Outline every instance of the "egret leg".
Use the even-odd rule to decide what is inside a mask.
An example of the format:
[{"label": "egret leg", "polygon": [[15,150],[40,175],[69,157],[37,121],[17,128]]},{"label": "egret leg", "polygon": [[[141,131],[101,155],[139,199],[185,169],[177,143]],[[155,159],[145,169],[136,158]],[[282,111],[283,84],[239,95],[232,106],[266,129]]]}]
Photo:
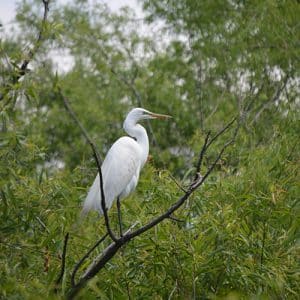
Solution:
[{"label": "egret leg", "polygon": [[117,197],[117,202],[118,218],[119,226],[120,234],[121,238],[123,236],[122,229],[121,213],[121,208],[120,197]]}]

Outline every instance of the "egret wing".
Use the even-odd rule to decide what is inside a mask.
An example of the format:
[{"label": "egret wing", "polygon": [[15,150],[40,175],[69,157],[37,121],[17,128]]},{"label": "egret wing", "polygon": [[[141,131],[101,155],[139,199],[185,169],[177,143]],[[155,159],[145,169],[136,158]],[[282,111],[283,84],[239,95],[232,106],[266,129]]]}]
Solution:
[{"label": "egret wing", "polygon": [[[127,137],[122,137],[115,142],[110,149],[107,154],[101,168],[103,177],[104,185],[105,202],[108,209],[111,207],[115,198],[123,194],[127,187],[135,176],[139,173],[141,165],[141,151],[139,146],[134,139]],[[98,173],[84,203],[83,211],[86,212],[92,209],[99,211],[102,214],[100,195],[100,186],[99,175]]]}]

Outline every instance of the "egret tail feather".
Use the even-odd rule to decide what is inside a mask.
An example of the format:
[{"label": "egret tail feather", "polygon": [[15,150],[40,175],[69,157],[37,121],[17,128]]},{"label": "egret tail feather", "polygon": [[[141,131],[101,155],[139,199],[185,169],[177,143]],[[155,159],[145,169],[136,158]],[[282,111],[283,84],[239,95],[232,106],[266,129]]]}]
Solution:
[{"label": "egret tail feather", "polygon": [[99,174],[97,174],[97,175],[93,183],[93,184],[89,190],[88,194],[84,202],[83,207],[81,214],[83,216],[87,214],[90,210],[95,210],[102,214],[101,202],[100,189]]}]

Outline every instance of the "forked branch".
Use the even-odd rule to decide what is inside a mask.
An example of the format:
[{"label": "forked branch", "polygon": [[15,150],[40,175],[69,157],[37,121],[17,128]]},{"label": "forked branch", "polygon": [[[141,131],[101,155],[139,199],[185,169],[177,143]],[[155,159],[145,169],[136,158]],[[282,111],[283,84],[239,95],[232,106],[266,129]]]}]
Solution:
[{"label": "forked branch", "polygon": [[76,274],[79,269],[83,263],[97,247],[105,240],[108,235],[108,233],[107,233],[99,239],[88,251],[80,260],[75,266],[71,276],[71,285],[74,286],[75,286],[75,280]]}]

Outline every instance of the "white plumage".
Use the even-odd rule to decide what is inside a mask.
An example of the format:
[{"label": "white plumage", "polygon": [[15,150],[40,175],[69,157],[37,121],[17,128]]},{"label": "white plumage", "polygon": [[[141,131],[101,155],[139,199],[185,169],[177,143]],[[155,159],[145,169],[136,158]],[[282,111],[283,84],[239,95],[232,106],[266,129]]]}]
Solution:
[{"label": "white plumage", "polygon": [[[131,110],[124,121],[123,128],[129,135],[118,139],[111,147],[106,156],[101,167],[106,207],[110,209],[115,199],[117,198],[121,199],[129,195],[136,187],[139,178],[139,174],[147,159],[149,151],[149,143],[147,133],[144,127],[136,123],[139,121],[144,119],[165,118],[170,118],[166,115],[155,114],[141,108],[136,108]],[[90,189],[83,205],[83,212],[84,214],[91,210],[97,210],[102,216],[100,184],[99,175],[98,173]]]}]

